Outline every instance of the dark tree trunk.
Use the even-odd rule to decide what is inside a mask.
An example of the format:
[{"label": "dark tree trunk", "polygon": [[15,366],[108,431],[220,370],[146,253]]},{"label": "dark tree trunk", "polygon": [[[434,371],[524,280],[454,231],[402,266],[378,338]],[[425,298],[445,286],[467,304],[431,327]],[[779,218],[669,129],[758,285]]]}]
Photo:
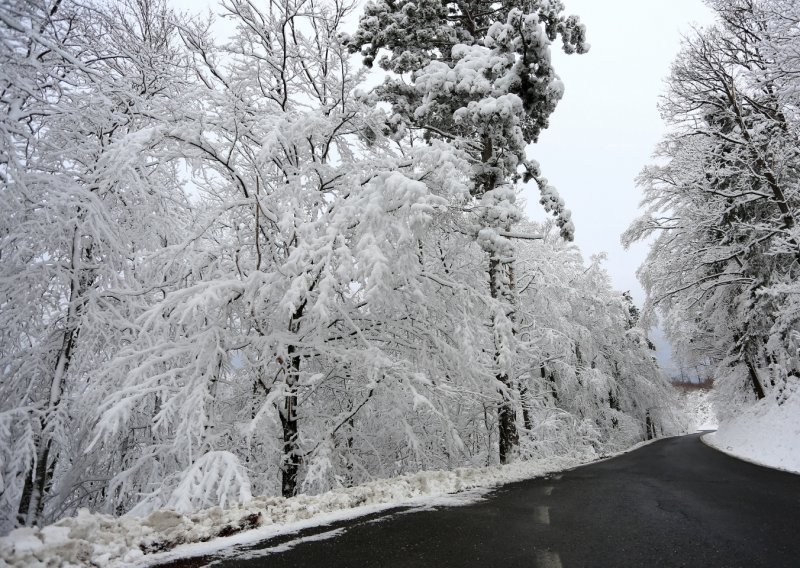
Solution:
[{"label": "dark tree trunk", "polygon": [[283,429],[283,437],[284,455],[282,469],[282,495],[285,497],[291,497],[296,495],[298,474],[300,463],[300,457],[297,451],[298,426],[296,416],[296,408],[297,400],[296,395],[292,394],[286,397],[284,405],[284,411],[281,415],[281,421]]},{"label": "dark tree trunk", "polygon": [[[287,392],[279,412],[283,431],[283,455],[281,467],[282,473],[282,496],[289,497],[296,495],[299,469],[302,463],[302,455],[299,445],[299,429],[297,411],[298,400],[297,393],[297,384],[299,380],[301,363],[301,354],[297,352],[297,346],[289,344],[287,348],[287,366],[285,378]],[[294,312],[289,323],[289,331],[293,334],[298,334],[306,303],[304,300]]]},{"label": "dark tree trunk", "polygon": [[50,464],[50,456],[52,445],[52,440],[48,439],[37,463],[35,481],[32,501],[29,510],[32,514],[29,517],[32,523],[37,524],[43,512],[45,497],[49,492],[50,487],[52,483],[52,478],[55,467],[55,460]]},{"label": "dark tree trunk", "polygon": [[[39,448],[35,466],[26,477],[20,502],[18,507],[17,520],[20,525],[29,526],[37,524],[43,510],[45,497],[50,487],[55,466],[55,460],[50,459],[52,441],[49,436],[43,435],[38,442]],[[47,429],[47,422],[42,420],[42,430]]]},{"label": "dark tree trunk", "polygon": [[540,367],[540,372],[541,378],[546,380],[550,385],[550,392],[552,396],[555,403],[558,404],[559,400],[559,396],[554,374],[547,371],[545,366],[543,363]]},{"label": "dark tree trunk", "polygon": [[532,422],[530,412],[530,402],[529,400],[530,394],[527,386],[522,385],[520,392],[520,396],[522,405],[523,419],[524,426],[527,431],[532,430]]},{"label": "dark tree trunk", "polygon": [[519,444],[518,432],[516,426],[516,413],[510,401],[504,400],[498,409],[499,427],[499,458],[501,464],[509,463],[513,457]]},{"label": "dark tree trunk", "polygon": [[26,477],[20,502],[18,507],[17,518],[20,525],[28,526],[37,524],[43,510],[45,498],[50,488],[53,474],[56,464],[55,457],[51,457],[52,441],[52,421],[61,402],[64,378],[69,368],[78,334],[78,329],[72,329],[64,332],[61,348],[57,357],[50,389],[50,397],[47,413],[41,418],[36,465]]},{"label": "dark tree trunk", "polygon": [[28,514],[33,490],[33,478],[35,472],[31,471],[30,474],[26,475],[20,502],[19,504],[17,516],[17,523],[20,525],[27,525]]},{"label": "dark tree trunk", "polygon": [[646,440],[650,440],[654,439],[654,428],[652,420],[650,414],[649,409],[646,413],[645,423],[646,429]]},{"label": "dark tree trunk", "polygon": [[[29,526],[38,522],[43,510],[45,499],[50,489],[58,455],[58,448],[54,451],[52,438],[53,422],[62,400],[65,380],[71,364],[80,333],[79,321],[85,296],[94,279],[94,271],[84,268],[84,263],[92,261],[92,243],[84,241],[80,228],[76,226],[73,233],[70,268],[72,272],[69,295],[69,303],[66,316],[66,328],[63,333],[51,380],[47,411],[40,421],[40,430],[36,468],[27,476],[18,510],[18,519],[20,523]],[[83,212],[79,208],[77,212],[79,218],[83,219]]]},{"label": "dark tree trunk", "polygon": [[290,345],[287,352],[290,358],[290,370],[287,376],[287,392],[280,415],[283,433],[282,493],[283,497],[290,497],[296,495],[298,474],[302,459],[299,447],[299,433],[297,415],[297,398],[296,385],[300,369],[300,356],[295,355],[295,347]]},{"label": "dark tree trunk", "polygon": [[[496,345],[495,358],[495,363],[498,369],[496,379],[503,385],[500,390],[501,400],[498,410],[499,442],[499,459],[501,464],[506,464],[512,459],[519,442],[518,432],[516,426],[516,412],[512,395],[513,386],[510,378],[507,373],[500,370],[500,345]],[[504,267],[500,261],[493,257],[490,261],[489,273],[491,298],[496,299],[501,299],[505,296],[501,290],[501,271]]]},{"label": "dark tree trunk", "polygon": [[751,359],[747,356],[745,356],[745,362],[753,391],[758,401],[765,398],[765,393],[758,377],[757,371]]}]

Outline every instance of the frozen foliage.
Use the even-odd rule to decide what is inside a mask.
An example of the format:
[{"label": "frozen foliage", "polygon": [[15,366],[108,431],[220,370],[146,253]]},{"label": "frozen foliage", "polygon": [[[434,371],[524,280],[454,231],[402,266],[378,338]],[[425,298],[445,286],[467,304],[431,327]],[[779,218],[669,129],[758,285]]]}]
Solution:
[{"label": "frozen foliage", "polygon": [[[150,550],[197,509],[223,520],[203,522],[192,540],[260,524],[250,495],[279,495],[274,504],[299,493],[343,495],[377,479],[496,465],[502,461],[596,455],[684,429],[672,392],[655,363],[629,297],[612,290],[599,258],[586,265],[567,240],[572,226],[562,200],[524,157],[524,147],[544,127],[563,89],[549,64],[549,43],[560,36],[567,51],[584,51],[583,28],[554,1],[501,7],[476,37],[440,18],[441,32],[455,34],[451,53],[396,45],[398,58],[421,57],[408,108],[390,110],[356,88],[365,73],[350,58],[354,42],[338,33],[350,5],[283,0],[258,7],[244,0],[227,0],[222,7],[238,31],[222,45],[209,35],[210,22],[177,19],[161,2],[132,1],[114,4],[20,1],[0,5],[2,177],[0,399],[0,493],[3,531],[47,523],[89,509],[45,534],[32,529],[14,536],[34,548],[50,539],[68,555],[124,558],[130,547]],[[554,222],[544,225],[527,224],[516,202],[516,178],[535,177]],[[105,553],[63,537],[71,522],[94,535],[125,533]],[[450,491],[461,474],[440,473]]]},{"label": "frozen foliage", "polygon": [[800,16],[797,3],[783,0],[709,0],[719,23],[690,35],[672,69],[661,111],[672,130],[656,150],[660,163],[645,168],[638,179],[645,195],[646,214],[631,226],[624,238],[627,242],[655,235],[649,257],[639,273],[648,295],[646,315],[663,314],[668,335],[688,366],[713,367],[723,415],[767,397],[782,405],[800,378],[800,313],[798,309],[800,265],[800,158],[798,108],[800,89],[797,32]]},{"label": "frozen foliage", "polygon": [[690,390],[684,390],[680,395],[681,401],[689,420],[690,431],[699,432],[710,430],[717,430],[719,421],[716,414],[714,402],[715,394],[713,390],[709,389],[692,389]]},{"label": "frozen foliage", "polygon": [[563,86],[551,64],[551,43],[560,36],[565,53],[583,53],[588,49],[584,28],[575,16],[564,16],[562,2],[527,0],[523,2],[489,2],[482,0],[459,2],[377,0],[367,3],[355,35],[344,38],[352,51],[360,50],[365,64],[371,67],[376,59],[388,74],[383,85],[374,91],[374,98],[392,104],[388,128],[395,140],[446,140],[459,150],[469,165],[470,216],[465,216],[462,231],[473,235],[488,258],[489,292],[495,302],[489,315],[494,343],[494,373],[503,402],[498,409],[499,459],[504,463],[515,458],[519,443],[512,401],[517,384],[509,372],[516,356],[517,312],[514,267],[514,225],[524,218],[516,202],[515,182],[535,180],[541,191],[544,210],[555,215],[563,237],[571,241],[574,231],[570,214],[554,188],[542,176],[537,163],[526,158],[526,145],[537,140],[563,94]]},{"label": "frozen foliage", "polygon": [[800,393],[794,391],[783,404],[778,404],[773,400],[766,398],[739,413],[723,416],[717,431],[704,436],[703,440],[711,446],[738,458],[755,463],[800,474]]},{"label": "frozen foliage", "polygon": [[[389,119],[396,137],[402,137],[408,128],[420,132],[426,140],[439,138],[451,141],[471,158],[472,194],[479,195],[523,177],[527,181],[534,178],[541,189],[543,206],[558,217],[563,236],[570,238],[574,230],[568,214],[555,189],[541,176],[537,163],[526,159],[525,145],[536,141],[563,94],[564,87],[551,64],[552,42],[560,37],[565,53],[584,53],[589,49],[584,28],[576,16],[564,16],[562,2],[532,0],[494,3],[481,0],[463,2],[409,1],[393,2],[378,0],[367,3],[357,33],[346,39],[352,50],[360,50],[365,64],[371,67],[376,58],[382,68],[391,72],[375,96],[392,103],[393,116]],[[513,206],[513,199],[506,198],[505,207]]]},{"label": "frozen foliage", "polygon": [[[600,266],[601,258],[595,258],[587,268],[575,248],[559,239],[552,228],[528,226],[528,230],[544,234],[546,239],[520,245],[519,292],[521,305],[520,336],[523,351],[527,356],[521,358],[523,378],[521,393],[525,428],[535,433],[531,440],[535,454],[544,450],[545,442],[556,430],[568,439],[560,443],[591,443],[597,447],[623,448],[640,440],[664,434],[673,435],[685,429],[685,417],[676,408],[676,393],[655,364],[649,344],[642,329],[638,327],[638,314],[629,297],[611,290],[607,273]],[[560,415],[548,410],[553,408],[567,412]],[[539,412],[545,412],[546,420],[539,418]],[[572,429],[559,422],[572,423]]]},{"label": "frozen foliage", "polygon": [[[165,139],[151,117],[174,92],[182,77],[174,68],[178,56],[165,39],[169,31],[157,16],[163,6],[148,4],[153,13],[142,12],[143,5],[125,1],[104,13],[71,2],[55,3],[18,0],[4,3],[0,9],[0,172],[2,206],[0,213],[0,244],[2,268],[0,283],[0,475],[3,481],[0,502],[0,527],[32,522],[42,515],[47,495],[50,519],[78,506],[99,506],[104,488],[91,479],[103,479],[113,457],[83,453],[94,409],[85,406],[85,395],[95,373],[133,333],[128,319],[144,306],[163,275],[150,272],[144,259],[172,240],[182,222],[183,200],[172,165],[162,160]],[[76,470],[96,473],[82,478],[72,475]]]},{"label": "frozen foliage", "polygon": [[245,470],[235,455],[225,451],[216,451],[207,453],[197,460],[185,474],[167,501],[167,507],[176,511],[185,513],[201,508],[209,503],[217,503],[223,508],[232,504],[246,502],[251,499],[250,484]]}]

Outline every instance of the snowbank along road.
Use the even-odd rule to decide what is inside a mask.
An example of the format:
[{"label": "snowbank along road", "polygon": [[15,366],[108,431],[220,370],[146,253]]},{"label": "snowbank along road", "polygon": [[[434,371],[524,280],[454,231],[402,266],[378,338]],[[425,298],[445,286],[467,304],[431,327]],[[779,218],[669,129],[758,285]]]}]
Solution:
[{"label": "snowbank along road", "polygon": [[583,567],[800,567],[800,475],[772,470],[734,459],[704,445],[697,435],[663,440],[625,455],[555,475],[507,485],[475,504],[431,510],[399,509],[281,537],[212,557],[185,559],[165,566],[185,568],[208,565],[248,568],[319,567],[519,567],[564,568]]}]

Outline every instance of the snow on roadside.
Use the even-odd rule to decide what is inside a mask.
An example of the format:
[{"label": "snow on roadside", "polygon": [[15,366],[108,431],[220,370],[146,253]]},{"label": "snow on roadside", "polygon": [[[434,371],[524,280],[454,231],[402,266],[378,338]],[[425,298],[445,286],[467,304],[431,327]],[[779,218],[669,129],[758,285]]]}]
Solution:
[{"label": "snow on roadside", "polygon": [[362,515],[396,506],[430,504],[443,496],[471,491],[465,498],[476,499],[482,492],[476,491],[572,468],[600,458],[590,448],[582,453],[514,463],[509,465],[407,474],[354,487],[337,489],[318,495],[299,495],[293,498],[259,497],[225,510],[216,507],[185,515],[169,510],[159,510],[142,519],[127,516],[117,517],[81,510],[76,517],[69,517],[43,528],[21,528],[0,539],[0,566],[27,567],[59,566],[65,568],[76,566],[100,566],[105,567],[140,566],[181,556],[204,554],[243,542],[255,542],[264,538],[338,520]]},{"label": "snow on roadside", "polygon": [[221,537],[205,542],[183,544],[169,551],[145,556],[136,566],[151,566],[175,560],[210,555],[224,556],[229,555],[241,560],[263,556],[288,550],[303,542],[332,538],[342,533],[344,529],[333,529],[309,536],[301,537],[269,547],[247,552],[232,547],[253,544],[279,536],[295,534],[305,529],[323,526],[342,521],[353,519],[399,507],[409,507],[415,510],[437,506],[456,506],[465,505],[478,501],[486,493],[491,491],[492,487],[481,487],[471,490],[439,496],[422,496],[401,502],[366,505],[318,514],[304,520],[280,524],[265,525],[258,528],[227,537]]},{"label": "snow on roadside", "polygon": [[772,398],[767,398],[721,422],[717,431],[703,436],[702,440],[712,447],[735,457],[761,465],[792,472],[800,473],[800,386],[786,397],[786,401],[779,405]]}]

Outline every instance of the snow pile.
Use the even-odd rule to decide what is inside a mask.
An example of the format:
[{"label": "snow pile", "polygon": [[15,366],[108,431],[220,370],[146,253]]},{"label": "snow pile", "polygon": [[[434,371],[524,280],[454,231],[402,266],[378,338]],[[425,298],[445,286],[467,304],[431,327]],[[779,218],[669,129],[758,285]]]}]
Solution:
[{"label": "snow pile", "polygon": [[690,417],[691,425],[691,431],[698,432],[710,430],[716,430],[718,427],[718,421],[713,402],[713,391],[709,389],[697,389],[693,390],[687,390],[682,393],[681,397],[686,413]]},{"label": "snow pile", "polygon": [[[142,562],[147,554],[169,550],[181,544],[205,542],[259,527],[280,525],[318,518],[323,522],[325,516],[332,512],[373,507],[377,505],[400,505],[424,498],[433,498],[477,488],[487,488],[577,466],[599,457],[590,449],[582,454],[482,468],[462,468],[451,471],[434,471],[403,475],[392,479],[375,481],[358,486],[338,489],[318,495],[299,495],[293,498],[271,497],[258,497],[225,510],[215,507],[186,515],[167,509],[156,510],[142,520],[131,516],[116,517],[80,510],[77,516],[63,519],[50,526],[17,529],[0,539],[0,566],[4,561],[13,567],[88,566],[120,567]],[[232,544],[222,541],[220,547]]]},{"label": "snow pile", "polygon": [[708,445],[735,457],[758,464],[793,472],[800,473],[800,388],[796,388],[779,404],[770,397],[763,399],[751,407],[722,421],[717,432],[705,435],[703,439]]}]

